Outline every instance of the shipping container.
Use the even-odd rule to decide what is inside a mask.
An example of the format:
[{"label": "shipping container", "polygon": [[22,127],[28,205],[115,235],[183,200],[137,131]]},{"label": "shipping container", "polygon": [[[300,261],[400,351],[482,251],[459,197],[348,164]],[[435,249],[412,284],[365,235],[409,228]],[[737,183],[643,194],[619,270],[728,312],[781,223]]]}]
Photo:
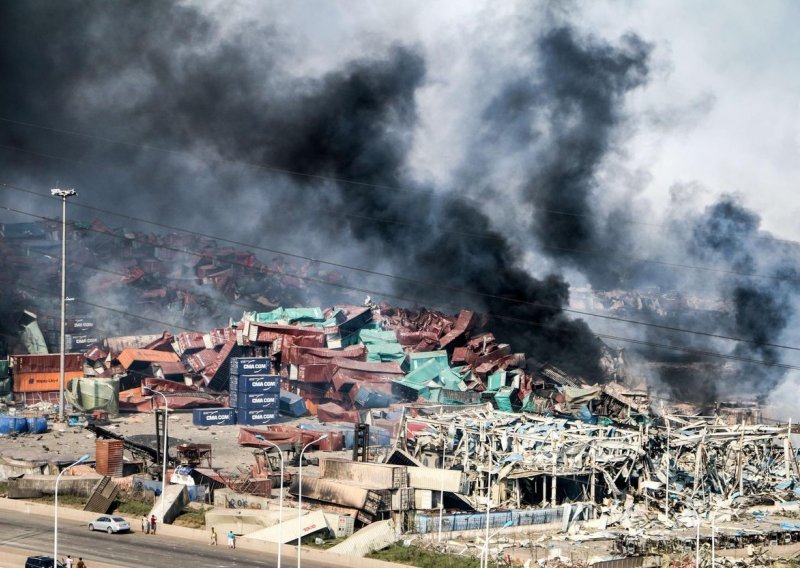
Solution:
[{"label": "shipping container", "polygon": [[[57,370],[52,372],[32,372],[26,373],[14,371],[13,391],[19,393],[28,392],[35,392],[58,391],[60,388],[60,372]],[[65,371],[65,386],[70,380],[83,377],[83,370],[78,371]]]},{"label": "shipping container", "polygon": [[280,412],[294,417],[299,417],[305,415],[307,411],[304,399],[300,396],[288,391],[280,391]]},{"label": "shipping container", "polygon": [[81,335],[65,334],[65,343],[67,348],[71,351],[84,351],[94,344],[99,344],[101,341],[96,335]]},{"label": "shipping container", "polygon": [[98,474],[114,477],[121,477],[123,473],[123,453],[124,445],[122,440],[110,440],[98,439],[96,442],[96,461],[95,468]]},{"label": "shipping container", "polygon": [[271,373],[272,367],[270,358],[266,357],[258,357],[254,358],[231,358],[230,372],[230,376],[265,375]]},{"label": "shipping container", "polygon": [[194,409],[192,415],[193,424],[199,426],[226,425],[232,425],[236,424],[237,416],[235,408],[214,408],[212,409]]},{"label": "shipping container", "polygon": [[404,466],[367,462],[356,462],[339,458],[319,458],[319,473],[321,478],[348,480],[366,484],[373,488],[394,489],[408,486],[408,468]]},{"label": "shipping container", "polygon": [[262,425],[273,423],[279,420],[279,415],[277,411],[273,410],[238,410],[237,415],[238,423],[245,426]]},{"label": "shipping container", "polygon": [[278,393],[230,393],[230,405],[238,409],[245,410],[268,410],[277,412],[279,409],[279,403],[280,399]]},{"label": "shipping container", "polygon": [[267,375],[241,376],[231,375],[229,383],[229,391],[231,394],[235,393],[278,393],[280,390],[280,375]]}]

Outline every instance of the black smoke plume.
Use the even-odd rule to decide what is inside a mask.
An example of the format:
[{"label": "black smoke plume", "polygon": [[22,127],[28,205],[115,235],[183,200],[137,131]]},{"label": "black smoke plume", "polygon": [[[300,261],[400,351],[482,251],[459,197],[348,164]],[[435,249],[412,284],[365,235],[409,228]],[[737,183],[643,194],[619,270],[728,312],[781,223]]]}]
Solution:
[{"label": "black smoke plume", "polygon": [[[11,87],[0,94],[0,117],[96,134],[98,138],[81,138],[5,121],[0,141],[19,150],[3,154],[3,166],[21,179],[67,180],[97,201],[156,220],[186,219],[186,224],[213,233],[280,242],[281,238],[333,257],[354,246],[364,266],[372,256],[397,274],[414,277],[393,285],[393,292],[417,302],[448,302],[454,311],[462,304],[504,317],[502,338],[540,360],[550,360],[570,371],[597,378],[600,345],[583,322],[570,320],[560,310],[568,299],[568,284],[556,275],[538,281],[521,268],[521,252],[494,229],[477,203],[418,184],[408,175],[408,154],[417,117],[415,95],[426,79],[425,59],[413,46],[394,46],[319,76],[294,77],[279,34],[267,26],[248,26],[227,34],[198,8],[150,2],[5,3],[1,9],[3,79]],[[242,162],[303,174],[259,177]],[[465,227],[492,237],[478,241],[452,235]],[[191,157],[152,148],[178,148],[192,152]],[[196,156],[224,161],[205,165]],[[47,163],[42,154],[64,158]],[[337,182],[343,179],[358,180],[358,184]],[[243,224],[237,213],[251,221]]]}]

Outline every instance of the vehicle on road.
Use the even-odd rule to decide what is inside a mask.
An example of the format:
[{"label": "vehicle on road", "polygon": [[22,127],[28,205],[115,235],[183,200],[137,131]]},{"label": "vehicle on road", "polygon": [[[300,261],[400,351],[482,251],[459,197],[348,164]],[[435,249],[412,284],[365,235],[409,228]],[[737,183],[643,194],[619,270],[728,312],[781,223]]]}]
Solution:
[{"label": "vehicle on road", "polygon": [[[26,559],[25,568],[53,568],[54,564],[53,558],[48,556],[31,556]],[[60,562],[56,563],[57,568],[64,568],[64,565]]]},{"label": "vehicle on road", "polygon": [[130,531],[130,524],[124,518],[116,516],[101,516],[96,519],[88,523],[88,527],[90,531],[104,531],[109,534]]}]

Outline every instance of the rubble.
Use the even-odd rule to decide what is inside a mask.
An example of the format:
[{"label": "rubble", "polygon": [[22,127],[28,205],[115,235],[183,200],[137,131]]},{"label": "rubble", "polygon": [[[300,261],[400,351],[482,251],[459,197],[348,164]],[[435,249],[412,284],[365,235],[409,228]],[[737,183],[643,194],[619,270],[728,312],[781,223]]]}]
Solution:
[{"label": "rubble", "polygon": [[[66,395],[70,412],[153,413],[159,434],[145,443],[92,423],[85,427],[93,436],[119,441],[145,473],[159,470],[165,397],[169,410],[226,409],[213,419],[199,410],[196,427],[221,428],[238,421],[237,443],[253,450],[254,464],[239,468],[211,467],[211,444],[180,444],[167,463],[180,502],[231,494],[218,521],[264,541],[289,540],[324,530],[355,534],[337,547],[350,554],[412,534],[422,539],[437,534],[447,549],[476,554],[490,528],[489,545],[492,557],[522,545],[531,550],[559,542],[543,556],[551,562],[569,563],[560,551],[577,542],[612,542],[605,562],[622,556],[673,555],[673,565],[693,564],[694,531],[701,528],[700,546],[711,546],[710,524],[722,527],[713,535],[724,550],[800,541],[800,527],[790,519],[800,499],[800,477],[791,424],[766,424],[760,406],[743,402],[717,403],[712,415],[684,403],[654,406],[648,392],[635,388],[623,351],[604,348],[600,376],[576,377],[548,362],[530,359],[503,341],[485,317],[465,308],[453,315],[373,303],[289,307],[309,286],[305,277],[338,279],[313,264],[292,267],[278,259],[262,265],[254,254],[217,246],[213,241],[176,236],[128,235],[97,223],[72,229],[76,259],[124,269],[124,277],[95,282],[102,290],[135,290],[135,309],[183,313],[185,321],[219,321],[211,329],[106,337],[87,314],[70,318],[70,352],[66,356]],[[13,415],[54,414],[58,403],[59,356],[41,352],[54,347],[54,319],[49,307],[24,298],[33,307],[14,321],[17,353],[0,364],[0,397]],[[685,298],[616,292],[590,296],[577,294],[575,302],[602,302],[605,311],[619,315],[646,308],[665,315],[682,308],[717,310]],[[285,497],[302,494],[309,511],[304,522],[286,521],[281,534],[272,508],[283,487]],[[197,289],[202,285],[228,302],[247,301],[241,318],[223,323]],[[0,458],[0,474],[52,473],[65,464]],[[23,255],[10,259],[54,278],[53,263]],[[249,499],[271,509],[261,516],[229,511]],[[308,446],[302,465],[311,468],[301,484],[289,469],[301,466],[300,448]],[[38,233],[6,229],[6,234],[49,236],[45,224]],[[286,457],[287,470],[281,478],[277,452]],[[253,365],[252,376],[239,373],[244,360]],[[754,552],[752,563],[768,562],[768,556]],[[330,456],[352,449],[353,459]],[[8,436],[27,435],[8,426]]]}]

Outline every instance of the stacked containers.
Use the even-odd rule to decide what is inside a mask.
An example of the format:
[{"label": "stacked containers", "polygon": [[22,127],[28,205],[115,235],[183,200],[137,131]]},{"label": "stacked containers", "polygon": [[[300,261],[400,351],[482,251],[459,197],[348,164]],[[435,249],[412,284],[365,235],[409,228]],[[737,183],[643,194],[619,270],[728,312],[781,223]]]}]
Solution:
[{"label": "stacked containers", "polygon": [[265,356],[257,358],[231,358],[229,389],[229,403],[231,407],[236,409],[238,423],[244,425],[262,425],[274,422],[278,416],[280,400],[280,376],[271,374],[271,360]]}]

